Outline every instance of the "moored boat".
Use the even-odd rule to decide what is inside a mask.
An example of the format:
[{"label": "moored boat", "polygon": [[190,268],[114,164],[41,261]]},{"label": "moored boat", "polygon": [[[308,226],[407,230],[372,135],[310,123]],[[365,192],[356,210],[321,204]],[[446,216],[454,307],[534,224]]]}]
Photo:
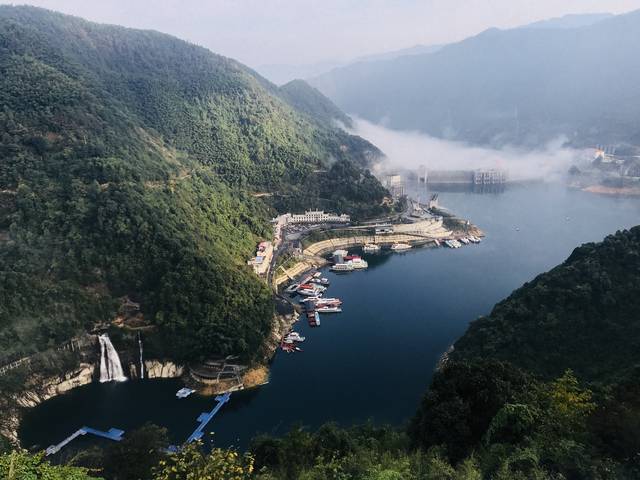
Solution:
[{"label": "moored boat", "polygon": [[176,396],[177,398],[182,399],[187,397],[196,391],[193,389],[188,388],[184,387],[177,391]]},{"label": "moored boat", "polygon": [[343,312],[341,308],[337,306],[332,306],[326,305],[328,306],[321,306],[316,308],[316,313],[338,313]]},{"label": "moored boat", "polygon": [[391,250],[394,251],[400,251],[407,250],[412,248],[411,245],[404,243],[395,243],[391,246]]},{"label": "moored boat", "polygon": [[351,260],[351,264],[353,268],[354,269],[364,269],[368,268],[368,264],[366,261],[359,257],[358,257]]},{"label": "moored boat", "polygon": [[374,244],[368,243],[363,246],[363,251],[366,253],[376,253],[380,251],[380,246],[376,244]]},{"label": "moored boat", "polygon": [[354,270],[352,263],[336,263],[330,267],[330,271],[331,270],[335,272],[349,272]]}]

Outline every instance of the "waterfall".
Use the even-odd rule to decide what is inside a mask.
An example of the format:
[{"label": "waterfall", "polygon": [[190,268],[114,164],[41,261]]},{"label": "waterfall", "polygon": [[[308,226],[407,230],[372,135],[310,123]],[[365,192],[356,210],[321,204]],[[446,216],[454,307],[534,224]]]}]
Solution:
[{"label": "waterfall", "polygon": [[124,375],[119,357],[117,351],[113,346],[107,334],[98,335],[101,349],[100,372],[100,382],[102,383],[112,381],[122,382],[128,380]]},{"label": "waterfall", "polygon": [[138,332],[139,353],[140,369],[140,379],[144,379],[144,373],[143,352],[143,346],[140,332]]}]

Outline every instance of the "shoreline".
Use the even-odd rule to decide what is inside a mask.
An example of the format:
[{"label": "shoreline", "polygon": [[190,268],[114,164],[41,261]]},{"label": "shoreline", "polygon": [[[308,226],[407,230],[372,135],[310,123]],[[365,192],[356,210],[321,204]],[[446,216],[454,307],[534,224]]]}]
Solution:
[{"label": "shoreline", "polygon": [[640,188],[630,187],[609,187],[602,185],[591,185],[580,189],[585,192],[601,195],[614,196],[625,196],[636,197],[640,196]]},{"label": "shoreline", "polygon": [[[270,364],[276,353],[282,338],[298,320],[298,311],[293,303],[285,299],[292,307],[292,313],[274,315],[270,333],[264,341],[260,359],[251,365],[239,365],[243,368],[238,371],[236,379],[232,380],[200,376],[189,365],[178,365],[171,361],[144,360],[145,370],[149,379],[167,378],[181,378],[185,385],[191,386],[204,395],[214,395],[256,388],[269,382]],[[278,293],[278,289],[281,284],[300,276],[312,270],[324,267],[330,262],[322,256],[338,248],[360,247],[368,243],[374,243],[385,246],[395,243],[407,243],[413,246],[425,246],[436,247],[436,240],[455,239],[469,234],[484,238],[484,233],[476,226],[447,212],[445,218],[445,225],[427,235],[405,232],[383,235],[356,235],[329,238],[312,243],[303,250],[303,258],[278,276],[273,275],[271,288],[275,299],[283,299]],[[55,376],[45,377],[32,376],[32,384],[13,398],[15,405],[0,424],[0,433],[19,445],[20,441],[18,433],[24,409],[31,408],[73,389],[95,382],[95,373],[98,368],[97,364],[84,362],[73,369]],[[132,363],[128,363],[130,380],[138,379],[137,366]]]}]

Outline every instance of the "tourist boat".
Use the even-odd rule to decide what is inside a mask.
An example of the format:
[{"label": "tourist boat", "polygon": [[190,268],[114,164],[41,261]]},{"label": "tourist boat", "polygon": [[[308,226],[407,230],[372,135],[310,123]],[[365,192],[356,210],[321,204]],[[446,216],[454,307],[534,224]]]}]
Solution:
[{"label": "tourist boat", "polygon": [[368,268],[368,264],[366,261],[359,257],[357,257],[351,261],[351,266],[352,264],[353,269],[364,269]]},{"label": "tourist boat", "polygon": [[330,271],[331,270],[335,272],[349,272],[354,270],[353,264],[351,263],[338,263],[330,267]]},{"label": "tourist boat", "polygon": [[188,388],[184,387],[177,391],[176,396],[177,398],[182,399],[187,397],[196,391],[193,389]]},{"label": "tourist boat", "polygon": [[363,247],[363,251],[366,253],[376,253],[380,251],[380,246],[376,244],[365,244]]},{"label": "tourist boat", "polygon": [[295,332],[291,332],[285,336],[285,340],[290,340],[296,342],[304,342],[306,337],[302,336],[297,332],[293,331]]},{"label": "tourist boat", "polygon": [[320,317],[318,313],[319,312],[313,312],[313,314],[309,314],[308,317],[308,322],[311,327],[320,326]]},{"label": "tourist boat", "polygon": [[317,300],[314,302],[315,306],[337,305],[341,305],[342,303],[343,302],[339,299],[335,298],[329,298],[325,299],[321,299]]},{"label": "tourist boat", "polygon": [[391,250],[394,251],[401,251],[413,248],[411,246],[411,245],[404,243],[395,243],[391,246]]},{"label": "tourist boat", "polygon": [[299,300],[299,303],[304,304],[309,304],[321,300],[321,296],[319,295],[315,295],[317,296],[308,296]]},{"label": "tourist boat", "polygon": [[341,308],[337,306],[332,306],[326,305],[328,306],[322,306],[316,307],[316,313],[338,313],[343,312]]},{"label": "tourist boat", "polygon": [[320,293],[318,290],[314,289],[300,289],[302,290],[298,290],[298,292],[300,295],[307,296],[316,296]]}]

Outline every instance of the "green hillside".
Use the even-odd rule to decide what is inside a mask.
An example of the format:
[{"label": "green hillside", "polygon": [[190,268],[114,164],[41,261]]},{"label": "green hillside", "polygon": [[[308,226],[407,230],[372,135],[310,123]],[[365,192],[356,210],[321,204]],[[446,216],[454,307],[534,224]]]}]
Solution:
[{"label": "green hillside", "polygon": [[[179,359],[197,359],[213,354],[237,353],[248,359],[256,355],[270,325],[273,310],[269,292],[244,264],[258,239],[270,236],[268,221],[278,207],[322,206],[362,216],[378,212],[385,191],[364,167],[381,153],[368,142],[332,127],[285,102],[276,87],[238,63],[164,34],[102,25],[32,7],[0,6],[0,243],[0,345],[3,360],[56,346],[96,322],[112,320],[123,295],[141,303],[145,319],[156,325],[166,342],[164,353]],[[266,204],[251,195],[263,191],[275,193],[273,204]]]},{"label": "green hillside", "polygon": [[490,315],[472,322],[466,334],[456,342],[452,359],[470,359],[491,358],[506,361],[546,378],[552,378],[571,368],[581,379],[608,383],[625,376],[640,363],[640,226],[609,236],[602,242],[586,244],[576,249],[565,262],[515,291],[506,299],[496,305]]}]

